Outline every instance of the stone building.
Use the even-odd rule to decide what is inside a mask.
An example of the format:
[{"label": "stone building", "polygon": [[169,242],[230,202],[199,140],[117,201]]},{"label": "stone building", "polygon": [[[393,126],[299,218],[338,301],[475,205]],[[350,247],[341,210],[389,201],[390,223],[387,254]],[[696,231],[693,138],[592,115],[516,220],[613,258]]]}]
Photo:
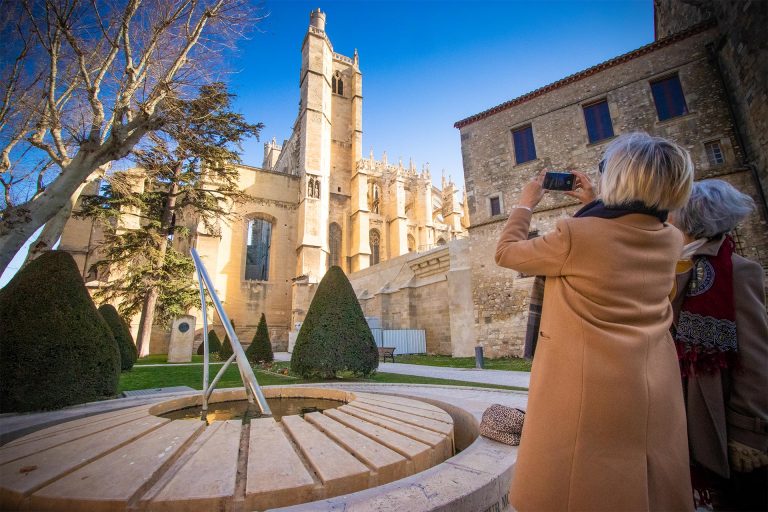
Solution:
[{"label": "stone building", "polygon": [[[703,14],[693,19],[676,11],[682,2],[671,0],[656,0],[657,41],[455,123],[460,132],[469,212],[472,224],[469,230],[469,260],[471,267],[474,337],[490,356],[520,355],[525,337],[529,297],[533,278],[496,266],[493,257],[498,236],[523,185],[543,170],[577,169],[596,177],[597,165],[608,142],[620,134],[640,130],[677,141],[691,152],[696,168],[696,179],[719,178],[727,181],[754,198],[759,207],[734,233],[739,252],[768,268],[768,236],[764,198],[765,160],[766,108],[765,83],[753,84],[757,77],[739,70],[749,68],[752,49],[758,48],[757,26],[750,28],[754,40],[733,40],[733,34],[739,31],[735,14],[717,18]],[[550,231],[558,218],[572,214],[578,207],[574,199],[559,192],[547,194],[533,214],[530,237]],[[697,21],[694,25],[673,26],[682,19]],[[726,60],[736,70],[734,75],[720,62]],[[751,2],[755,9],[765,11],[763,2]],[[703,1],[720,7],[733,3]],[[735,104],[734,95],[742,96]]]},{"label": "stone building", "polygon": [[[339,265],[349,274],[406,254],[426,251],[466,236],[468,216],[453,182],[443,180],[442,189],[433,186],[428,166],[418,170],[411,160],[408,165],[387,162],[386,152],[381,161],[362,156],[362,79],[357,52],[351,58],[335,52],[325,29],[326,15],[318,9],[310,14],[310,23],[301,48],[300,96],[299,111],[290,137],[280,145],[275,139],[265,144],[262,166],[239,165],[240,188],[254,199],[235,207],[236,221],[220,223],[212,233],[193,220],[191,243],[199,252],[243,343],[249,343],[262,312],[266,314],[271,338],[277,350],[286,350],[289,334],[304,317],[317,285],[330,265]],[[99,228],[90,222],[72,218],[66,227],[60,247],[74,255],[91,287],[98,286],[98,279],[88,275],[88,267],[98,259]],[[159,329],[152,335],[151,352],[166,352],[168,333]]]}]

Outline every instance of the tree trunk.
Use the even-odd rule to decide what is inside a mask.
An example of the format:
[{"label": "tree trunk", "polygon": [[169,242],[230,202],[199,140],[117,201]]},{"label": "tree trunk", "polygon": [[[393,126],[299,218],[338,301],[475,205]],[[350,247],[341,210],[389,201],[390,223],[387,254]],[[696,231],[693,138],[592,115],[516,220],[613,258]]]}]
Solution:
[{"label": "tree trunk", "polygon": [[[154,263],[155,268],[159,269],[163,268],[165,256],[169,242],[168,237],[171,233],[172,221],[175,210],[176,197],[179,191],[178,179],[181,173],[181,166],[179,163],[176,168],[169,188],[168,199],[161,218],[161,232],[163,235],[163,242],[159,250],[156,261]],[[150,340],[158,294],[159,294],[157,287],[153,286],[148,291],[145,298],[140,321],[139,330],[136,342],[140,358],[150,354]]]},{"label": "tree trunk", "polygon": [[146,293],[142,310],[136,345],[139,357],[144,357],[150,354],[150,342],[155,310],[159,292],[156,287],[152,287]]}]

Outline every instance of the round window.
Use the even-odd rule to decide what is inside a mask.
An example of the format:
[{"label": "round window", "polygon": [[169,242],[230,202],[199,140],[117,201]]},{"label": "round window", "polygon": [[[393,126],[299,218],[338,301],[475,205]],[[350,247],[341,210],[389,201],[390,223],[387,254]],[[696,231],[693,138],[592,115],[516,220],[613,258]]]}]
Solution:
[{"label": "round window", "polygon": [[187,322],[183,322],[178,325],[178,328],[181,333],[185,333],[189,330],[190,326]]}]

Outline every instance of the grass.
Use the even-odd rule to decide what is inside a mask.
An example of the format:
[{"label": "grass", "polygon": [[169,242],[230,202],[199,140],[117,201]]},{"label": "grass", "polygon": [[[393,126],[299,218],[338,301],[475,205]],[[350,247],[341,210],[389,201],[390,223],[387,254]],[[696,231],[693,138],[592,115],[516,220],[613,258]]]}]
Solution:
[{"label": "grass", "polygon": [[[162,364],[188,364],[186,363],[168,363],[166,354],[157,354],[153,355],[149,355],[141,358],[136,361],[135,365]],[[192,359],[191,363],[203,363],[203,355],[191,355]],[[210,361],[213,363],[215,361]]]},{"label": "grass", "polygon": [[[443,367],[466,368],[475,368],[475,357],[456,357],[436,355],[414,354],[395,356],[395,363],[402,363]],[[484,358],[484,369],[519,371],[531,371],[531,362],[525,359],[517,358],[502,358],[494,359]]]},{"label": "grass", "polygon": [[[123,391],[178,386],[187,386],[197,389],[202,389],[202,366],[180,366],[142,367],[138,364],[131,371],[123,373],[120,378],[119,391]],[[478,387],[513,390],[526,390],[526,388],[477,383],[454,380],[386,373],[377,373],[369,379],[350,379],[326,381],[306,380],[290,376],[283,376],[271,371],[256,370],[255,375],[260,385],[283,385],[303,383],[334,382],[425,384]],[[237,367],[233,364],[226,372],[218,384],[217,388],[238,387],[243,386]],[[274,364],[273,369],[278,370],[289,366],[288,362],[279,362]],[[211,381],[220,366],[211,367]]]}]

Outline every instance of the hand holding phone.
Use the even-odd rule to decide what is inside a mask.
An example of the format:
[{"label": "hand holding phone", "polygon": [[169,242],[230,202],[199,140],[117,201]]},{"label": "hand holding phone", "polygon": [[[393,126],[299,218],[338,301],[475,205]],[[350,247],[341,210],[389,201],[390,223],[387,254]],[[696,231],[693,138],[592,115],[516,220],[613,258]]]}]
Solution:
[{"label": "hand holding phone", "polygon": [[574,174],[566,171],[549,171],[545,174],[542,186],[543,189],[557,191],[569,191],[573,190],[574,184]]}]

